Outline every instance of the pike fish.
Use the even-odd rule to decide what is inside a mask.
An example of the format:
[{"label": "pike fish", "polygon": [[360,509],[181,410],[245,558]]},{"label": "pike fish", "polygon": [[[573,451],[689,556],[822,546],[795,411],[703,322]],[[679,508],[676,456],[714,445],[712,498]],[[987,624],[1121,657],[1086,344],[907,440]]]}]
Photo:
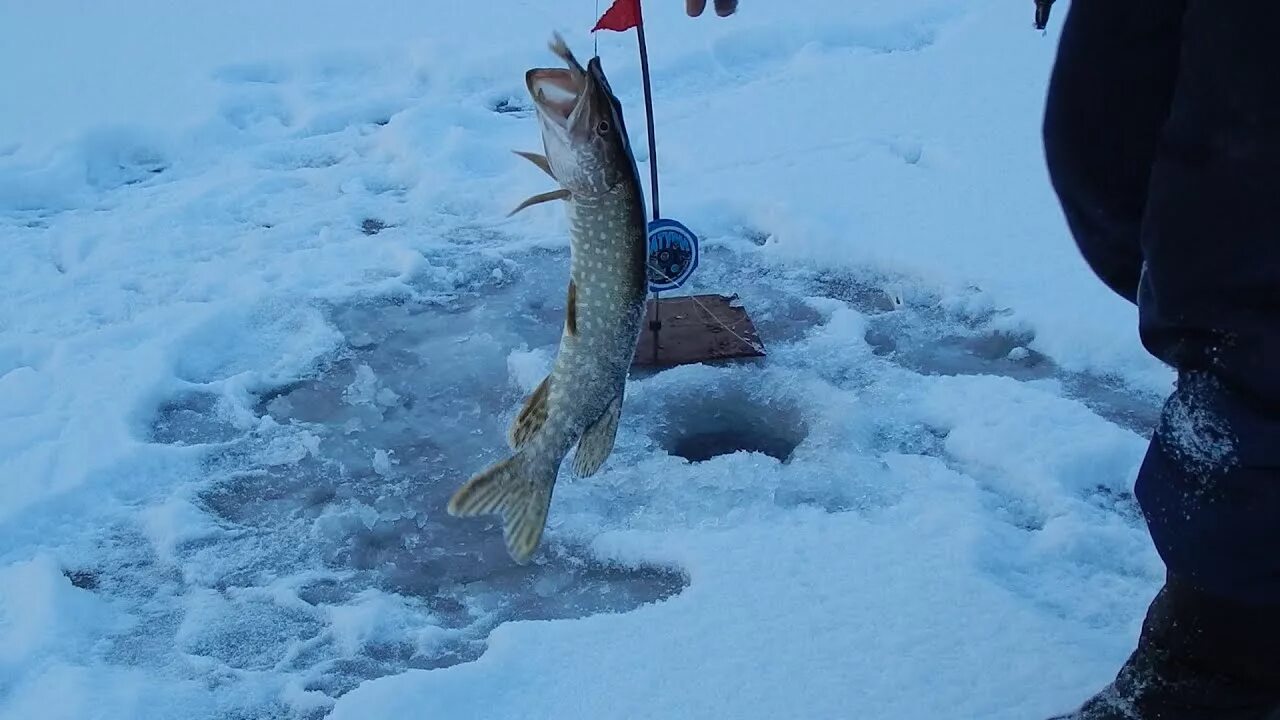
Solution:
[{"label": "pike fish", "polygon": [[559,188],[527,199],[512,214],[538,203],[562,200],[570,223],[571,257],[566,312],[553,369],[524,402],[507,435],[512,454],[471,477],[450,499],[447,512],[456,517],[501,514],[506,551],[518,564],[527,564],[542,539],[554,487],[563,461],[573,449],[572,471],[579,477],[594,476],[612,452],[622,408],[626,382],[644,317],[647,288],[647,230],[645,202],[619,103],[596,56],[583,68],[557,33],[549,47],[568,67],[529,69],[525,83],[535,105],[545,154],[518,152],[558,182]]}]

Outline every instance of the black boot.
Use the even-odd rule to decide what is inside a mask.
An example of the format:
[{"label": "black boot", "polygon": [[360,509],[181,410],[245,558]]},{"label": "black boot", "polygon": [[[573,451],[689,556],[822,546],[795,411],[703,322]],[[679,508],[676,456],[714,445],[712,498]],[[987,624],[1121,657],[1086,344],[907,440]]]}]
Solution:
[{"label": "black boot", "polygon": [[1051,720],[1280,720],[1280,607],[1238,606],[1210,596],[1171,576],[1150,606],[1137,647],[1112,683],[1072,714],[1056,717]]}]

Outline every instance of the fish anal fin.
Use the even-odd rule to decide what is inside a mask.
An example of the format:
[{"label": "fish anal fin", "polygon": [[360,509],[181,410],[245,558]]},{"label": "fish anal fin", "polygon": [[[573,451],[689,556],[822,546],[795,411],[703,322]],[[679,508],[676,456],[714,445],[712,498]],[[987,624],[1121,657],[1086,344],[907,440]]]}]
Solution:
[{"label": "fish anal fin", "polygon": [[566,306],[566,329],[570,336],[576,336],[578,331],[577,324],[577,296],[576,285],[573,280],[569,280]]},{"label": "fish anal fin", "polygon": [[551,378],[549,374],[524,401],[520,411],[512,424],[509,435],[509,445],[515,450],[519,450],[542,428],[548,416],[548,403]]},{"label": "fish anal fin", "polygon": [[563,188],[557,190],[545,192],[533,196],[525,200],[508,214],[509,217],[531,206],[542,203],[558,200],[567,200],[572,196],[569,190]]},{"label": "fish anal fin", "polygon": [[611,401],[599,418],[586,429],[579,441],[572,466],[575,474],[579,477],[588,477],[594,475],[602,466],[613,450],[617,433],[624,393],[620,391]]}]

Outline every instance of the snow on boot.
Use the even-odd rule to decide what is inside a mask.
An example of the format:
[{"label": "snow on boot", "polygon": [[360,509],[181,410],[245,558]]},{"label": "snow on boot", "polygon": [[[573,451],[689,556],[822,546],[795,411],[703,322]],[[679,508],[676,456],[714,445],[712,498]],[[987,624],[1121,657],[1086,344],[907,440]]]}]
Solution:
[{"label": "snow on boot", "polygon": [[1280,720],[1280,608],[1244,606],[1228,603],[1199,591],[1171,576],[1151,604],[1136,649],[1118,673],[1116,679],[1072,714],[1059,716],[1050,720]]}]

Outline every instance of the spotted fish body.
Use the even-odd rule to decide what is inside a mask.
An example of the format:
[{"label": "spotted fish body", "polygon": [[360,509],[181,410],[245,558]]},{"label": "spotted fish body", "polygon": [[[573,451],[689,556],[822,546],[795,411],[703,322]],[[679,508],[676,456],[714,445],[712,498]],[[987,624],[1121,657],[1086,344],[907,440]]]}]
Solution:
[{"label": "spotted fish body", "polygon": [[527,563],[541,541],[554,486],[564,459],[573,451],[572,471],[581,478],[595,474],[612,452],[624,398],[626,380],[644,318],[647,288],[645,204],[619,103],[612,93],[597,57],[582,67],[557,35],[551,47],[569,67],[530,69],[525,78],[538,113],[546,155],[521,153],[558,181],[561,189],[530,198],[515,211],[540,202],[563,200],[570,226],[571,258],[565,317],[557,356],[549,376],[527,397],[507,437],[514,454],[473,476],[452,497],[447,510],[455,516],[501,514],[507,551],[516,562]]}]

